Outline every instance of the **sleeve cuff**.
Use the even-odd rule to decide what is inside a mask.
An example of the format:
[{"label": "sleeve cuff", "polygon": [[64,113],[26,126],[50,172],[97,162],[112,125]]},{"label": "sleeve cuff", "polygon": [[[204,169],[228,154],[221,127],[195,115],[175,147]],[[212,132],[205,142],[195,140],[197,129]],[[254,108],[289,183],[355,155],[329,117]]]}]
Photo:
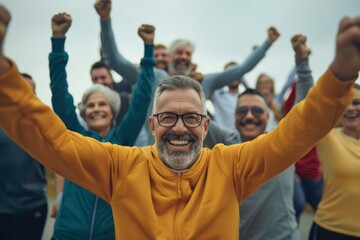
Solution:
[{"label": "sleeve cuff", "polygon": [[155,65],[154,52],[153,54],[154,50],[154,45],[152,44],[144,44],[144,56],[141,60],[141,65],[148,63],[147,64]]},{"label": "sleeve cuff", "polygon": [[154,56],[154,44],[144,44],[144,57],[147,58],[153,58]]},{"label": "sleeve cuff", "polygon": [[52,48],[52,52],[60,53],[64,52],[65,39],[67,38],[51,38]]},{"label": "sleeve cuff", "polygon": [[331,93],[331,97],[340,98],[344,97],[345,95],[349,94],[349,88],[351,88],[356,80],[357,79],[342,81],[336,78],[336,76],[331,72],[330,68],[329,68],[318,81],[317,85],[318,84],[322,85],[319,89],[326,95],[330,95],[328,94]]},{"label": "sleeve cuff", "polygon": [[103,32],[110,32],[112,28],[111,23],[111,18],[107,20],[100,20],[101,30]]}]

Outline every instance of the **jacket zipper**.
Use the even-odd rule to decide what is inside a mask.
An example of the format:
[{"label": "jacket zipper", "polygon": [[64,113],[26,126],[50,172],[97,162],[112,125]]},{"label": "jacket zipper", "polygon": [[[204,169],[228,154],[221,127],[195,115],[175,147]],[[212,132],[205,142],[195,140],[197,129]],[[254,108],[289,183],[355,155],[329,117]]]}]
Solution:
[{"label": "jacket zipper", "polygon": [[92,215],[90,229],[89,240],[92,240],[93,239],[93,235],[95,222],[96,215],[98,202],[99,201],[99,197],[97,195],[95,198],[95,201]]},{"label": "jacket zipper", "polygon": [[178,194],[177,203],[174,214],[173,220],[174,238],[175,239],[180,239],[178,234],[177,221],[176,222],[177,217],[177,213],[182,196],[181,186],[182,176],[183,178],[183,173],[176,173],[177,191]]}]

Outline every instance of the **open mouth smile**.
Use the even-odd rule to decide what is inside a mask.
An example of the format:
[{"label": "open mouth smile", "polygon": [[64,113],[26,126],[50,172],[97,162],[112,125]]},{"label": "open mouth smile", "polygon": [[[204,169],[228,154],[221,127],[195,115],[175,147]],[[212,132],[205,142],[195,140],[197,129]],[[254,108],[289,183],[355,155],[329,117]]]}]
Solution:
[{"label": "open mouth smile", "polygon": [[174,146],[185,146],[189,144],[191,142],[187,140],[171,140],[167,141],[170,142],[168,143]]}]

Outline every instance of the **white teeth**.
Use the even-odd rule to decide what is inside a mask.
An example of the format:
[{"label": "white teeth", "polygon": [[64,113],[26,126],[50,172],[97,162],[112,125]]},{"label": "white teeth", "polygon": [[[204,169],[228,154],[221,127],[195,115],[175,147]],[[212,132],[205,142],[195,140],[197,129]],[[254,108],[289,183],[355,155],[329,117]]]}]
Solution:
[{"label": "white teeth", "polygon": [[90,117],[95,120],[96,119],[100,119],[105,118],[101,115],[94,115]]},{"label": "white teeth", "polygon": [[356,113],[349,113],[345,114],[345,117],[348,118],[355,118],[360,116],[360,114]]},{"label": "white teeth", "polygon": [[256,124],[252,123],[251,123],[244,124],[244,128],[245,127],[253,128],[257,126]]},{"label": "white teeth", "polygon": [[169,142],[173,145],[182,145],[180,146],[184,145],[186,145],[190,142],[189,141],[181,140],[170,140]]}]

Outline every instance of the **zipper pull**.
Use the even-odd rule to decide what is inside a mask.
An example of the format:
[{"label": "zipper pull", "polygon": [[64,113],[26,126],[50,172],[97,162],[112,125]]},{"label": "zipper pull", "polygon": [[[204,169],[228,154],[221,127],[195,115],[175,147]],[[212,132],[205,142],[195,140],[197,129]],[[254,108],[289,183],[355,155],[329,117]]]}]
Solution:
[{"label": "zipper pull", "polygon": [[182,173],[177,173],[177,179],[176,177],[177,182],[177,186],[178,198],[181,199],[182,197],[181,187]]}]

